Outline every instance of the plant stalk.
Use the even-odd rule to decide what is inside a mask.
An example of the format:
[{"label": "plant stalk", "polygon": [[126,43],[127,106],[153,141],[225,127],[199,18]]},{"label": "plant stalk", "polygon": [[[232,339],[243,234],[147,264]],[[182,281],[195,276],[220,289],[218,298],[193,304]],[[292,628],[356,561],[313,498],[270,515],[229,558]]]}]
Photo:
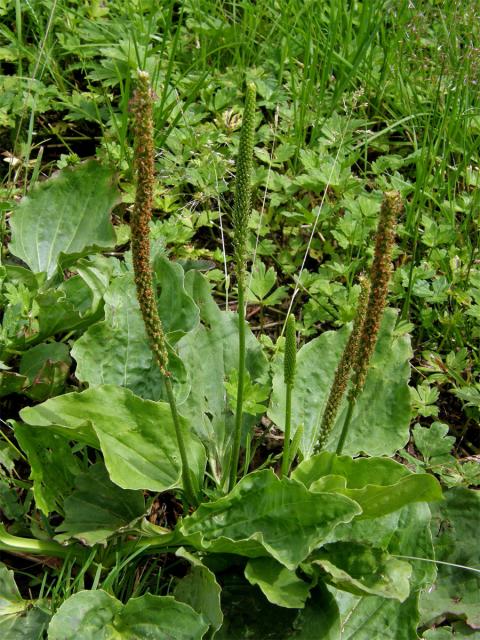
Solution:
[{"label": "plant stalk", "polygon": [[355,405],[355,399],[350,397],[349,399],[347,413],[345,419],[340,437],[337,445],[336,454],[341,455],[344,445],[349,429]]},{"label": "plant stalk", "polygon": [[243,281],[239,280],[238,285],[238,307],[237,312],[238,316],[239,346],[238,375],[237,394],[235,420],[235,427],[233,447],[230,468],[229,489],[231,490],[235,484],[239,461],[243,416],[244,383],[245,373],[245,317],[244,294],[244,285]]},{"label": "plant stalk", "polygon": [[[189,503],[194,506],[198,506],[198,501],[196,497],[196,493],[193,486],[191,475],[189,472],[189,467],[188,458],[181,428],[180,419],[178,413],[172,385],[170,377],[165,377],[164,381],[173,422],[180,454],[182,465],[182,479],[186,496]],[[188,470],[188,472],[184,474],[184,470]]]},{"label": "plant stalk", "polygon": [[285,418],[284,443],[281,468],[280,473],[280,477],[288,475],[291,461],[290,445],[291,431],[291,418],[292,396],[293,385],[287,383],[286,388],[286,395]]},{"label": "plant stalk", "polygon": [[[72,553],[73,547],[61,545],[53,541],[47,541],[20,537],[9,534],[3,525],[0,525],[0,550],[18,554],[50,556],[60,558],[65,558]],[[76,550],[83,558],[83,549],[75,545]]]}]

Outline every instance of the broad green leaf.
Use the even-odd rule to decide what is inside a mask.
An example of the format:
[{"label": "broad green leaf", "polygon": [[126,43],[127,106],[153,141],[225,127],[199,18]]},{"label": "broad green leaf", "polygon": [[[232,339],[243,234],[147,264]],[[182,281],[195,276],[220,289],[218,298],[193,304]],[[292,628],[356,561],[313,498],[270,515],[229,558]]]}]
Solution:
[{"label": "broad green leaf", "polygon": [[[400,640],[416,640],[419,616],[418,609],[419,591],[430,584],[435,574],[434,564],[421,561],[421,558],[432,559],[433,551],[429,527],[430,513],[428,506],[423,504],[412,504],[402,509],[395,528],[389,535],[387,550],[392,556],[408,560],[412,566],[412,576],[410,580],[411,595],[402,603],[395,600],[376,596],[359,597],[345,592],[334,591],[336,600],[339,605],[342,622],[342,640],[371,640],[375,638],[393,638]],[[358,540],[358,531],[352,531],[348,540]],[[369,524],[374,525],[376,520],[359,522],[360,525]],[[382,535],[372,529],[371,537]],[[409,560],[413,556],[420,560]],[[395,517],[397,513],[385,518]]]},{"label": "broad green leaf", "polygon": [[30,477],[33,481],[33,491],[37,507],[46,515],[53,511],[63,512],[63,501],[73,488],[76,476],[82,471],[77,457],[74,456],[67,440],[49,429],[19,423],[15,422],[15,437],[23,451],[27,455],[31,470]]},{"label": "broad green leaf", "polygon": [[[393,336],[397,313],[392,309],[386,309],[375,352],[372,359],[364,389],[356,404],[344,450],[347,454],[391,455],[407,443],[409,435],[410,411],[410,396],[408,384],[410,369],[411,348],[409,338],[405,336],[399,337]],[[292,404],[292,428],[303,425],[304,430],[300,445],[303,456],[307,458],[311,456],[318,437],[323,412],[332,383],[335,370],[348,337],[349,327],[336,332],[328,331],[303,346],[297,354],[297,367]],[[284,429],[285,395],[283,379],[283,358],[277,358],[274,363],[273,391],[268,414],[274,423]],[[335,448],[344,422],[346,409],[345,400],[327,445],[328,450]]]},{"label": "broad green leaf", "polygon": [[250,557],[271,556],[290,569],[295,569],[308,555],[339,523],[350,521],[362,511],[355,502],[344,496],[326,493],[311,493],[299,482],[285,478],[281,480],[270,470],[262,470],[250,474],[242,479],[229,494],[216,501],[200,505],[196,512],[182,521],[180,525],[180,532],[189,538],[196,548],[219,553],[233,553]]},{"label": "broad green leaf", "polygon": [[391,485],[412,474],[405,466],[391,459],[382,457],[360,458],[353,459],[349,456],[343,455],[339,456],[330,452],[323,452],[301,462],[292,473],[292,477],[300,481],[308,487],[324,476],[335,475],[344,477],[347,482],[346,486],[350,489],[361,489],[370,484],[375,480],[375,484],[386,486]]},{"label": "broad green leaf", "polygon": [[[165,399],[164,382],[149,345],[139,307],[132,275],[126,274],[114,279],[105,294],[105,320],[93,325],[76,341],[71,354],[77,362],[76,376],[82,381],[88,382],[91,387],[105,384],[116,384],[127,388],[143,398],[152,400]],[[170,363],[177,399],[180,403],[188,394],[190,387],[186,380],[185,368],[179,360],[170,354]]]},{"label": "broad green leaf", "polygon": [[[351,498],[360,504],[363,512],[360,518],[375,518],[397,510],[412,502],[442,500],[442,491],[436,479],[431,474],[413,474],[404,466],[388,458],[364,458],[352,459],[347,456],[338,456],[326,451],[301,462],[292,474],[292,477],[302,482],[312,491],[335,491]],[[341,478],[345,479],[345,486],[341,485]]]},{"label": "broad green leaf", "polygon": [[145,514],[145,503],[142,492],[123,489],[112,483],[103,463],[96,463],[85,472],[80,474],[76,477],[74,491],[64,502],[65,519],[61,525],[56,528],[57,534],[55,538],[58,542],[63,542],[73,537],[90,546],[100,543],[104,543],[110,536],[128,527]]},{"label": "broad green leaf", "polygon": [[45,275],[32,273],[32,271],[19,265],[11,264],[7,264],[2,267],[3,272],[5,275],[4,285],[5,282],[17,283],[16,284],[22,283],[28,290],[34,291],[38,289],[45,279]]},{"label": "broad green leaf", "polygon": [[43,640],[50,620],[51,614],[36,605],[22,613],[15,616],[8,616],[2,617],[0,614],[0,637],[4,640]]},{"label": "broad green leaf", "polygon": [[[477,541],[480,523],[480,492],[459,487],[448,490],[445,494],[445,502],[432,506],[432,532],[436,559],[453,565],[438,565],[436,581],[432,588],[422,593],[420,602],[422,621],[426,623],[441,615],[450,615],[463,618],[471,627],[480,628],[480,546]],[[473,571],[453,566],[454,563],[477,570]]]},{"label": "broad green leaf", "polygon": [[288,569],[272,558],[267,557],[251,558],[245,568],[245,576],[252,585],[256,585],[260,588],[267,599],[272,603],[282,607],[291,608],[303,608],[309,593],[311,585],[299,578],[294,571]]},{"label": "broad green leaf", "polygon": [[178,602],[171,596],[156,596],[148,594],[138,598],[132,598],[124,605],[114,597],[101,590],[95,591],[82,591],[70,597],[62,604],[53,617],[48,630],[48,640],[123,640],[197,640],[201,640],[208,627],[199,615],[188,605]]},{"label": "broad green leaf", "polygon": [[[38,406],[21,410],[21,418],[29,424],[53,427],[58,433],[58,425],[65,426],[64,435],[74,440],[74,433],[78,428],[82,441],[85,433],[89,438],[89,444],[96,445],[88,434],[89,429],[95,434],[104,456],[106,466],[112,482],[125,489],[146,489],[154,491],[163,491],[181,486],[181,461],[169,405],[162,402],[157,403],[137,397],[129,390],[111,385],[107,385],[85,390],[81,393],[72,393],[50,399]],[[180,418],[186,447],[191,463],[191,468],[198,481],[203,481],[205,458],[203,446],[190,431],[187,420]]]},{"label": "broad green leaf", "polygon": [[49,278],[55,273],[60,255],[79,256],[98,251],[101,247],[114,247],[116,237],[110,219],[110,211],[118,200],[118,191],[114,183],[114,176],[110,170],[93,161],[88,161],[73,168],[66,168],[49,179],[36,185],[35,189],[22,200],[11,219],[12,239],[9,248],[12,254],[24,261],[34,273],[45,272]]},{"label": "broad green leaf", "polygon": [[50,616],[44,611],[38,607],[32,607],[32,601],[23,599],[16,585],[13,571],[8,570],[5,565],[0,564],[0,637],[4,640],[41,640],[48,623]]},{"label": "broad green leaf", "polygon": [[[407,505],[402,509],[378,518],[364,520],[356,519],[347,525],[339,525],[330,537],[329,541],[341,541],[366,544],[385,550],[392,556],[407,560],[412,565],[412,575],[411,582],[417,588],[431,583],[436,575],[435,564],[429,561],[433,556],[433,548],[430,530],[430,511],[428,505],[421,503]],[[415,556],[418,560],[411,560],[409,556]],[[426,563],[421,559],[427,559]]]},{"label": "broad green leaf", "polygon": [[358,595],[376,595],[388,598],[393,598],[403,602],[408,597],[410,589],[409,582],[412,569],[407,562],[394,558],[384,551],[367,545],[351,542],[338,542],[329,544],[316,551],[308,558],[308,562],[318,566],[326,573],[326,580],[339,589]]},{"label": "broad green leaf", "polygon": [[40,402],[50,397],[58,395],[63,391],[70,368],[71,362],[68,346],[63,343],[52,342],[50,343],[42,343],[26,351],[21,358],[19,372],[28,378],[28,387],[23,392],[32,399]]},{"label": "broad green leaf", "polygon": [[339,610],[335,599],[323,583],[320,582],[311,592],[310,597],[305,606],[300,612],[294,624],[295,632],[287,637],[293,640],[336,640],[341,640]]},{"label": "broad green leaf", "polygon": [[[181,413],[190,419],[194,429],[207,448],[215,475],[219,478],[224,461],[230,453],[233,434],[233,415],[230,410],[224,382],[238,366],[238,319],[235,314],[220,310],[211,295],[210,286],[204,277],[196,271],[189,271],[185,279],[185,287],[200,309],[201,324],[178,342],[178,351],[187,369],[191,382],[191,389],[189,397],[180,407]],[[246,335],[246,366],[252,383],[263,381],[267,375],[268,365],[260,345],[247,326]],[[255,422],[253,416],[244,416],[244,431]]]},{"label": "broad green leaf", "polygon": [[345,592],[335,591],[334,595],[340,610],[341,620],[341,640],[371,640],[375,639],[408,640],[417,640],[418,610],[418,594],[414,594],[401,604],[397,601],[376,596],[369,596],[359,597]]},{"label": "broad green leaf", "polygon": [[193,610],[202,616],[206,623],[210,625],[210,631],[209,638],[213,638],[223,622],[223,617],[220,597],[221,589],[216,580],[214,573],[202,563],[200,559],[192,554],[181,546],[176,552],[176,556],[188,560],[191,565],[190,572],[175,586],[174,595],[179,602],[183,602],[191,606]]}]

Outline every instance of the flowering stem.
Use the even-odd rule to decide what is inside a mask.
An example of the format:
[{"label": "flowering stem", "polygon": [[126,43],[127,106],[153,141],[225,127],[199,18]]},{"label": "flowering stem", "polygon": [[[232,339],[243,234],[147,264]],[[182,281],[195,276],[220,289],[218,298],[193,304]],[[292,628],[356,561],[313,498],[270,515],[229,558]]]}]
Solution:
[{"label": "flowering stem", "polygon": [[290,466],[290,449],[291,427],[291,417],[292,395],[293,385],[287,383],[286,388],[285,420],[284,443],[282,458],[282,463],[280,473],[280,477],[288,474]]},{"label": "flowering stem", "polygon": [[345,419],[340,437],[337,445],[336,454],[341,455],[343,448],[349,429],[353,412],[355,405],[355,398],[349,397],[348,407],[347,412]]},{"label": "flowering stem", "polygon": [[199,505],[196,497],[196,493],[193,487],[183,435],[181,429],[180,421],[178,413],[172,385],[171,378],[167,376],[164,380],[168,400],[173,421],[182,464],[182,479],[185,492],[188,501],[195,506]]},{"label": "flowering stem", "polygon": [[150,260],[149,223],[151,217],[153,202],[154,170],[153,117],[153,98],[149,83],[149,75],[145,72],[139,72],[137,89],[132,102],[132,106],[135,141],[134,157],[137,180],[135,203],[131,221],[132,238],[131,243],[135,282],[138,300],[149,342],[164,381],[173,422],[182,465],[182,480],[185,493],[190,504],[198,504],[194,489],[184,440],[168,367],[168,359],[167,342],[162,323],[159,316]]},{"label": "flowering stem", "polygon": [[230,477],[229,484],[230,490],[234,486],[236,478],[239,458],[242,428],[244,388],[245,366],[245,318],[244,295],[244,287],[243,282],[238,281],[238,307],[237,312],[238,316],[239,346],[238,377],[235,422],[235,428],[234,439],[230,469]]},{"label": "flowering stem", "polygon": [[341,455],[349,429],[356,401],[364,387],[371,358],[374,352],[387,299],[389,282],[391,273],[391,262],[395,237],[395,225],[402,208],[402,203],[398,192],[386,192],[384,196],[381,208],[376,236],[374,257],[370,273],[370,289],[358,340],[358,345],[352,365],[354,371],[353,382],[348,399],[349,403],[345,420],[336,451],[337,455]]},{"label": "flowering stem", "polygon": [[364,323],[366,310],[370,288],[369,280],[365,277],[361,277],[361,290],[358,302],[356,314],[352,330],[336,370],[334,379],[323,415],[318,442],[315,448],[315,452],[321,451],[325,446],[336,421],[337,416],[350,376],[350,372],[358,351],[361,331]]}]

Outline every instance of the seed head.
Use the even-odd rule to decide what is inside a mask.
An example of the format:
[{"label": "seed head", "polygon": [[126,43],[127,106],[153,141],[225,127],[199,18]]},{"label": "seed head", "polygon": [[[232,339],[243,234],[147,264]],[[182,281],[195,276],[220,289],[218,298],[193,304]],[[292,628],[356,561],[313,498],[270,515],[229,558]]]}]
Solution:
[{"label": "seed head", "polygon": [[359,346],[360,335],[365,319],[366,310],[370,288],[370,283],[367,277],[361,275],[360,280],[361,290],[358,301],[356,314],[352,330],[343,352],[335,373],[334,379],[324,412],[322,420],[318,442],[315,448],[316,452],[323,449],[334,426],[342,399],[346,390],[350,376],[352,365],[354,363]]},{"label": "seed head", "polygon": [[154,181],[154,145],[153,122],[153,94],[150,87],[148,73],[139,70],[136,90],[131,103],[131,110],[133,118],[134,144],[134,161],[136,176],[136,197],[131,219],[131,244],[134,274],[138,300],[150,345],[163,375],[168,375],[168,355],[165,336],[158,311],[150,261],[149,223],[152,213]]},{"label": "seed head", "polygon": [[354,371],[354,382],[350,395],[351,400],[355,400],[361,392],[364,386],[370,361],[376,345],[381,322],[387,299],[389,282],[392,268],[391,262],[395,236],[395,226],[403,208],[400,193],[392,191],[384,194],[377,231],[374,256],[370,274],[371,285],[365,318],[359,340],[359,345],[353,365]]}]

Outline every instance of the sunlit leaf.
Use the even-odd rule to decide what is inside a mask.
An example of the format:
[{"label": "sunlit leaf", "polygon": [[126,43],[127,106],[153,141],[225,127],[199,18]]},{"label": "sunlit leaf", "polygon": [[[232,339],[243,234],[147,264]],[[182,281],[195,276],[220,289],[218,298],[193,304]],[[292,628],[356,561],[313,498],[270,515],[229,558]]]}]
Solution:
[{"label": "sunlit leaf", "polygon": [[48,631],[49,640],[123,640],[173,640],[200,640],[209,626],[201,618],[189,605],[178,602],[171,596],[156,596],[148,594],[138,598],[132,598],[124,605],[114,597],[101,590],[95,591],[82,591],[73,595],[63,603],[52,618]]},{"label": "sunlit leaf", "polygon": [[415,474],[396,461],[386,458],[361,458],[353,459],[347,456],[338,456],[326,451],[301,462],[291,476],[302,482],[313,491],[335,491],[349,497],[357,502],[363,508],[361,518],[375,518],[397,510],[412,502],[442,500],[442,492],[438,481],[430,474]]},{"label": "sunlit leaf", "polygon": [[52,276],[57,268],[57,263],[62,254],[74,257],[97,251],[103,247],[113,247],[115,243],[115,234],[110,219],[110,211],[118,200],[118,193],[111,170],[100,165],[95,161],[89,161],[74,168],[66,168],[46,181],[38,183],[35,189],[22,200],[11,218],[12,240],[9,246],[11,253],[21,259],[35,272],[46,272],[48,277]]},{"label": "sunlit leaf", "polygon": [[189,538],[196,547],[213,552],[234,553],[249,557],[271,556],[289,569],[293,569],[341,523],[350,521],[362,511],[355,502],[344,496],[326,493],[311,493],[299,482],[285,478],[281,480],[270,470],[262,470],[250,474],[242,479],[228,495],[213,502],[201,504],[195,513],[183,520],[180,526],[180,532]]},{"label": "sunlit leaf", "polygon": [[[136,396],[129,390],[111,385],[104,385],[78,393],[72,393],[50,399],[40,405],[23,409],[21,413],[22,419],[29,424],[51,427],[57,432],[72,440],[78,430],[78,439],[84,440],[85,434],[91,445],[95,447],[95,437],[104,455],[105,463],[112,481],[124,489],[145,489],[161,491],[181,486],[181,460],[169,404],[149,401]],[[193,475],[198,479],[203,479],[205,456],[203,446],[191,432],[187,420],[180,418]]]}]

